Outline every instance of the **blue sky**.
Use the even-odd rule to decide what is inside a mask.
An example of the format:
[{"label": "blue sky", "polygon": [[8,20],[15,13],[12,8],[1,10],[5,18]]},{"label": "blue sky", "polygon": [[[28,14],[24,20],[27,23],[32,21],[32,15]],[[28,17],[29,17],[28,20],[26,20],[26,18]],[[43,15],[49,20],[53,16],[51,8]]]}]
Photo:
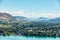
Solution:
[{"label": "blue sky", "polygon": [[19,16],[32,17],[42,17],[40,16],[45,17],[60,17],[60,0],[0,0],[0,12],[6,12],[14,16]]}]

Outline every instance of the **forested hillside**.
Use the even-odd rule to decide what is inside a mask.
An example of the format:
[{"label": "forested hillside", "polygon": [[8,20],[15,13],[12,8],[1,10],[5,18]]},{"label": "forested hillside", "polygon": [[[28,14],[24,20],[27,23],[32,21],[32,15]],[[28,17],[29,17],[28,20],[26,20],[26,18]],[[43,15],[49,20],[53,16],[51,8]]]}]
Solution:
[{"label": "forested hillside", "polygon": [[[31,21],[24,17],[19,17],[19,21],[17,18],[18,17],[14,17],[9,14],[5,13],[0,13],[0,35],[5,35],[3,36],[8,35],[24,35],[37,36],[60,36],[60,21],[58,23],[57,21],[55,22],[56,21],[52,22],[52,19],[48,20],[45,19],[44,23],[43,21]],[[59,20],[60,20],[60,19],[57,19]],[[51,20],[51,21],[50,22],[50,20]]]}]

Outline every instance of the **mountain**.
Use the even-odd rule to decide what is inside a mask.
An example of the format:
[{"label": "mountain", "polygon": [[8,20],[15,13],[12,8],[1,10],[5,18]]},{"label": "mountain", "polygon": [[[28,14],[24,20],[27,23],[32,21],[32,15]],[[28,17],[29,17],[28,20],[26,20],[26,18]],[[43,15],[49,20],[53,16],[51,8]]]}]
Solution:
[{"label": "mountain", "polygon": [[4,20],[5,21],[16,21],[14,22],[23,21],[27,21],[28,19],[28,18],[21,16],[13,16],[7,13],[1,13],[0,11],[0,21]]},{"label": "mountain", "polygon": [[15,21],[16,19],[11,15],[7,13],[1,13],[0,11],[0,20],[9,21]]},{"label": "mountain", "polygon": [[60,23],[60,17],[54,18],[53,19],[51,18],[39,17],[41,18],[27,18],[23,16],[13,16],[7,13],[1,13],[0,11],[0,22],[1,20],[8,21],[13,21],[17,22],[21,21],[25,22],[23,21],[32,21],[39,22],[43,22],[56,23]]},{"label": "mountain", "polygon": [[41,17],[39,19],[40,22],[44,22],[55,23],[60,23],[60,17],[53,18],[49,18]]},{"label": "mountain", "polygon": [[15,18],[19,21],[27,21],[29,19],[23,16],[14,16],[14,18]]},{"label": "mountain", "polygon": [[49,20],[49,18],[41,17],[40,16],[39,20]]},{"label": "mountain", "polygon": [[55,23],[60,23],[60,18],[58,17],[56,18],[55,18],[48,20],[48,22]]},{"label": "mountain", "polygon": [[40,18],[34,17],[36,18],[32,18],[28,19],[31,21],[38,22],[45,22],[51,18],[39,17]]},{"label": "mountain", "polygon": [[48,21],[50,18],[41,17],[37,19],[37,21],[44,22]]},{"label": "mountain", "polygon": [[33,20],[36,22],[44,22],[55,23],[60,23],[60,17],[53,18],[49,18],[41,17],[40,18]]}]

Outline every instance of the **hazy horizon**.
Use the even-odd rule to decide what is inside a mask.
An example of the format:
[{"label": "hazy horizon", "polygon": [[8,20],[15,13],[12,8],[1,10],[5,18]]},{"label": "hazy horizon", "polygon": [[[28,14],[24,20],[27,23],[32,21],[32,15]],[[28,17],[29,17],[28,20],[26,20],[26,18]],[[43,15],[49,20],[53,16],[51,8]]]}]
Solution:
[{"label": "hazy horizon", "polygon": [[0,0],[0,12],[5,12],[10,14],[14,16],[24,16],[29,18],[32,17],[34,18],[35,16],[36,18],[43,17],[52,18],[56,17],[60,17],[60,0]]}]

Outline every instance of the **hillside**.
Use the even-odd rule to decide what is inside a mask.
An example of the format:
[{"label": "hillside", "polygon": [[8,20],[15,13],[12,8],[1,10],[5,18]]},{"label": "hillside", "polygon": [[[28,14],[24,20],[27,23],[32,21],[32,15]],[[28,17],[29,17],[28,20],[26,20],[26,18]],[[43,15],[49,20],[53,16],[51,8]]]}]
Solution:
[{"label": "hillside", "polygon": [[[24,35],[37,36],[60,36],[60,18],[52,18],[54,19],[49,18],[49,20],[47,20],[48,18],[41,17],[38,19],[34,19],[36,20],[30,21],[33,19],[29,19],[25,17],[21,16],[13,16],[7,13],[0,13],[0,35],[5,35],[3,36],[8,35]],[[29,21],[29,22],[28,23],[28,21]]]},{"label": "hillside", "polygon": [[7,13],[1,13],[0,11],[0,21],[8,21],[13,22],[13,21],[17,22],[22,21],[27,21],[28,19],[28,18],[21,16],[13,16]]},{"label": "hillside", "polygon": [[15,18],[11,15],[7,13],[1,13],[0,11],[0,20],[9,21],[15,21]]},{"label": "hillside", "polygon": [[23,16],[14,16],[14,19],[15,17],[17,21],[28,21],[28,18],[27,18]]}]

